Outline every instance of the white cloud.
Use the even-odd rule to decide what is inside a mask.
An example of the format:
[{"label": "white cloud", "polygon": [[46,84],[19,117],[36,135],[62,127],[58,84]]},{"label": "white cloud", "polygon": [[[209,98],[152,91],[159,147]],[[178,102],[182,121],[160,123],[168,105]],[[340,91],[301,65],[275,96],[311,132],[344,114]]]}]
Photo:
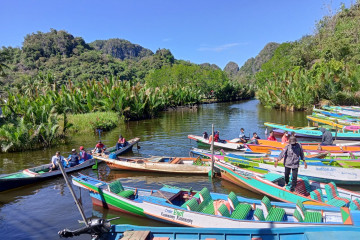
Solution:
[{"label": "white cloud", "polygon": [[206,51],[221,52],[230,48],[240,45],[247,45],[247,43],[227,43],[229,44],[224,44],[219,46],[211,47],[201,47],[196,50],[200,51]]},{"label": "white cloud", "polygon": [[163,42],[167,42],[173,40],[170,38],[166,38],[162,39]]}]

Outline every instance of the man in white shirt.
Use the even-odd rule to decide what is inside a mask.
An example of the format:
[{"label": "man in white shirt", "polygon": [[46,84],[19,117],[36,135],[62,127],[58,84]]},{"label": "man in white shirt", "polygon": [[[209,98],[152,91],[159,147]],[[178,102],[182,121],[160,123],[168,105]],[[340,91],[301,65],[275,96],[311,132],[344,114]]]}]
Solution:
[{"label": "man in white shirt", "polygon": [[52,170],[57,170],[58,168],[58,160],[60,164],[64,161],[65,161],[63,156],[60,155],[60,151],[58,151],[57,150],[56,155],[53,156],[51,162],[51,164],[49,172],[54,171]]}]

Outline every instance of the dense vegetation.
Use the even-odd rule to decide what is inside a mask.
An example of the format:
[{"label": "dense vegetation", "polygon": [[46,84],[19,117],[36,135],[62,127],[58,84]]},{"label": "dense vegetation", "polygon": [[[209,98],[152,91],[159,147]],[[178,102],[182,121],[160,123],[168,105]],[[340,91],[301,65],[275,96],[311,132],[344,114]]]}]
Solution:
[{"label": "dense vegetation", "polygon": [[355,105],[360,105],[360,87],[359,83],[360,75],[360,4],[358,3],[348,9],[342,6],[338,13],[333,16],[327,16],[318,22],[316,28],[316,34],[309,36],[305,36],[301,39],[297,41],[284,43],[277,48],[273,56],[269,61],[262,65],[261,71],[256,74],[257,96],[264,105],[274,107],[286,109],[299,110],[308,108],[315,104],[323,102],[330,102],[333,104]]},{"label": "dense vegetation", "polygon": [[[84,122],[79,121],[79,114],[85,114],[91,121],[85,126],[92,130],[99,128],[106,130],[110,129],[123,120],[134,120],[155,117],[161,111],[169,107],[200,103],[203,98],[211,98],[219,100],[229,100],[253,97],[254,91],[229,79],[227,75],[215,65],[206,64],[198,65],[180,60],[176,60],[168,49],[158,49],[155,54],[149,50],[124,40],[112,39],[105,41],[98,41],[88,44],[81,38],[75,37],[64,31],[51,30],[47,33],[40,32],[26,36],[22,48],[3,48],[0,52],[0,61],[1,83],[6,91],[6,97],[1,99],[4,118],[0,119],[0,143],[2,151],[16,151],[49,146],[66,138],[66,133],[70,131],[84,131]],[[98,114],[103,111],[110,114]]]}]

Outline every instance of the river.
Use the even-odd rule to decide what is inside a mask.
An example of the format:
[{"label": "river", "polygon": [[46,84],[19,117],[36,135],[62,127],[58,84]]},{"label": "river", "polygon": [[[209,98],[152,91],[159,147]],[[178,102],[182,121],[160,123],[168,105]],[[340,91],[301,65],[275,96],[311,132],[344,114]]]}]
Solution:
[{"label": "river", "polygon": [[[220,130],[220,138],[229,139],[237,137],[241,127],[245,128],[246,136],[256,131],[260,137],[264,139],[265,131],[264,122],[273,122],[298,126],[307,125],[306,112],[289,112],[264,108],[257,100],[249,100],[240,102],[205,104],[193,109],[181,109],[165,112],[155,119],[128,122],[107,133],[102,134],[101,138],[107,147],[115,144],[120,133],[127,139],[135,137],[141,137],[140,149],[135,149],[127,156],[148,156],[152,155],[173,156],[189,156],[189,149],[197,145],[186,137],[190,134],[201,135],[204,131],[211,132],[211,124],[215,124],[215,130]],[[18,189],[0,193],[0,239],[58,239],[57,232],[62,229],[67,228],[74,229],[82,226],[78,221],[81,217],[73,200],[69,190],[61,176],[38,184],[28,186]],[[186,187],[191,187],[195,190],[199,190],[203,187],[208,187],[210,191],[225,193],[233,191],[237,194],[248,197],[259,198],[263,197],[216,178],[212,183],[207,176],[202,176],[138,173],[110,170],[105,164],[101,163],[98,170],[86,169],[81,171],[82,173],[108,181],[119,178],[124,185],[129,185],[141,188],[158,188],[165,184]],[[73,136],[66,145],[54,147],[45,150],[0,154],[0,174],[15,172],[20,170],[49,162],[55,151],[60,150],[63,155],[67,157],[72,148],[78,149],[82,144],[88,150],[93,148],[99,136],[95,134]],[[166,224],[152,220],[130,216],[98,207],[93,207],[88,192],[75,188],[76,193],[81,196],[87,218],[93,216],[110,218],[120,216],[121,218],[111,223],[117,224],[123,223],[130,224],[156,226],[170,226]],[[85,236],[76,239],[91,239]]]}]

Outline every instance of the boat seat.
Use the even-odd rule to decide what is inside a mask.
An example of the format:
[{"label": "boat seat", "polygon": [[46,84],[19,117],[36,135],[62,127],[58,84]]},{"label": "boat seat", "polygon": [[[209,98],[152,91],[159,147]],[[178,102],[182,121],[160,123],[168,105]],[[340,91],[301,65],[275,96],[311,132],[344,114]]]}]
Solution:
[{"label": "boat seat", "polygon": [[[296,210],[294,211],[294,218],[295,216],[296,218],[295,214],[296,214],[295,212],[297,210],[299,213],[304,222],[309,222],[318,223],[322,222],[322,214],[319,212],[311,212],[306,210],[306,209],[300,200],[298,200],[296,204]],[[299,221],[302,219],[298,219]]]},{"label": "boat seat", "polygon": [[214,215],[215,211],[214,204],[213,206],[213,201],[212,201],[200,211],[202,212],[202,213]]},{"label": "boat seat", "polygon": [[238,204],[234,211],[232,213],[230,217],[236,219],[240,219],[240,220],[244,219],[248,219],[247,218],[249,214],[251,209],[251,205],[249,204]]},{"label": "boat seat", "polygon": [[310,193],[310,197],[315,200],[322,202],[324,202],[324,200],[323,195],[321,190],[317,189],[311,192]]},{"label": "boat seat", "polygon": [[221,204],[221,206],[217,209],[219,210],[217,210],[220,216],[229,217],[230,217],[230,214],[228,209],[225,204]]},{"label": "boat seat", "polygon": [[356,199],[352,200],[352,202],[350,202],[350,207],[349,205],[350,210],[360,210],[360,201],[357,197]]},{"label": "boat seat", "polygon": [[282,208],[278,208],[272,207],[271,203],[268,197],[264,196],[262,200],[261,199],[261,204],[263,208],[265,219],[267,221],[282,221],[285,215],[285,210]]},{"label": "boat seat", "polygon": [[[327,198],[329,199],[329,203],[332,199],[338,200],[344,202],[346,203],[344,204],[348,204],[352,201],[348,198],[340,197],[336,186],[334,182],[330,182],[329,184],[325,185],[325,189],[327,196]],[[335,202],[334,200],[332,201]]]},{"label": "boat seat", "polygon": [[212,199],[209,191],[205,186],[200,192],[198,192],[193,196],[196,198],[200,199],[200,202],[204,201],[204,199]]},{"label": "boat seat", "polygon": [[284,176],[280,174],[272,173],[268,173],[264,175],[263,174],[263,178],[269,181],[274,182],[282,178],[284,178]]},{"label": "boat seat", "polygon": [[308,177],[304,177],[306,176],[300,178],[304,181],[305,187],[308,193],[310,193],[312,190]]},{"label": "boat seat", "polygon": [[199,209],[199,205],[196,198],[193,198],[184,203],[181,207],[187,208],[187,210],[194,211],[198,211]]},{"label": "boat seat", "polygon": [[228,201],[230,204],[231,210],[234,211],[237,206],[238,206],[239,202],[235,193],[234,192],[230,192],[230,194],[228,196]]},{"label": "boat seat", "polygon": [[297,183],[296,185],[295,192],[299,194],[304,196],[308,196],[310,195],[307,190],[305,184],[305,182],[301,179],[297,179]]},{"label": "boat seat", "polygon": [[256,208],[254,212],[254,220],[262,221],[266,221],[265,220],[264,214],[262,209],[258,208]]},{"label": "boat seat", "polygon": [[134,195],[134,191],[130,190],[124,190],[124,189],[120,181],[118,180],[116,180],[112,182],[108,185],[108,190],[112,192],[113,193],[118,194],[118,195],[123,197],[128,198],[133,195]]}]

